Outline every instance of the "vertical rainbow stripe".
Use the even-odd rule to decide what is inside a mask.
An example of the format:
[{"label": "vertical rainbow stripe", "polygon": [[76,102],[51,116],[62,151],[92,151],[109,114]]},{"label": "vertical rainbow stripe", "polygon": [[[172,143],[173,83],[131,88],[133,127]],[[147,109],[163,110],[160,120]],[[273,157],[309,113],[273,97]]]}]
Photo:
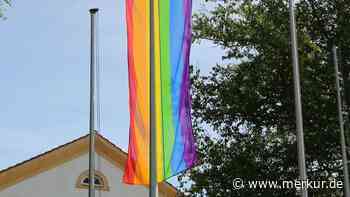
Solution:
[{"label": "vertical rainbow stripe", "polygon": [[[196,161],[196,155],[192,130],[190,111],[191,107],[189,69],[189,60],[191,40],[191,18],[192,0],[154,0],[155,7],[154,10],[155,41],[154,45],[155,59],[155,81],[156,85],[154,98],[156,104],[155,109],[156,113],[157,137],[157,167],[158,181],[160,182],[194,165]],[[128,157],[126,168],[124,173],[123,182],[130,184],[149,184],[150,114],[150,75],[149,77],[150,69],[150,16],[150,0],[126,0],[126,7],[128,42],[129,84],[130,131]]]}]

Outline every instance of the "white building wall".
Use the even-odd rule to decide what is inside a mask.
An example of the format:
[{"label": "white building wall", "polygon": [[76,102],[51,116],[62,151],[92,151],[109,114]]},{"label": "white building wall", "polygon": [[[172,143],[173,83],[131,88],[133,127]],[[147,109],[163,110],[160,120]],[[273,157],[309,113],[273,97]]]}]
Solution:
[{"label": "white building wall", "polygon": [[[88,169],[88,153],[63,164],[55,168],[27,179],[1,191],[0,192],[0,197],[88,197],[88,189],[80,189],[76,188],[76,183],[77,179],[81,173]],[[100,156],[96,155],[96,169],[102,172],[107,177],[110,190],[108,191],[96,191],[96,197],[148,197],[148,189],[143,186],[131,186],[122,183],[122,179],[123,171],[107,160]],[[164,197],[162,194],[160,197]]]}]

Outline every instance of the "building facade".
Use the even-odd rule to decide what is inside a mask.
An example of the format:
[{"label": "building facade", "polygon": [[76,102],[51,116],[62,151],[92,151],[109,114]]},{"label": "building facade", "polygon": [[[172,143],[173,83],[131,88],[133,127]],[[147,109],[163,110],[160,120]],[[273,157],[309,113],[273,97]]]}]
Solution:
[{"label": "building facade", "polygon": [[[87,135],[40,155],[4,170],[0,171],[0,197],[88,197],[88,158],[88,146],[89,136]],[[96,197],[148,197],[148,188],[144,186],[127,185],[122,182],[122,178],[124,166],[127,156],[122,150],[100,135],[96,135],[96,156],[95,160],[96,170],[95,178],[96,192]],[[173,197],[177,196],[177,190],[168,183],[164,182],[159,185],[159,197]]]}]

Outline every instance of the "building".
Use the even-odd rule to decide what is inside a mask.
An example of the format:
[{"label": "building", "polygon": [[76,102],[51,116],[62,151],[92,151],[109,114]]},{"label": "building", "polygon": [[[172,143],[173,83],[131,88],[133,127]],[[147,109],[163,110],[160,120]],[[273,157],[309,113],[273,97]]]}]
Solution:
[{"label": "building", "polygon": [[[42,154],[4,170],[0,171],[0,197],[88,197],[88,158],[89,135],[87,135]],[[148,197],[148,188],[144,186],[133,186],[122,183],[122,178],[124,166],[127,157],[126,153],[102,136],[98,134],[96,136],[96,174],[95,178],[96,192],[96,197]],[[178,191],[168,183],[164,182],[159,185],[160,197],[175,197]]]}]

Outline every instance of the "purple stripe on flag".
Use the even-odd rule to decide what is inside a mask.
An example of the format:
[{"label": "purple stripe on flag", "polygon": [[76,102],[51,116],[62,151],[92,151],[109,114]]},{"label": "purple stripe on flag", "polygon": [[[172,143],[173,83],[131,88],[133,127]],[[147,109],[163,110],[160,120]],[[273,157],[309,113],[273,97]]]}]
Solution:
[{"label": "purple stripe on flag", "polygon": [[189,62],[190,49],[191,43],[191,20],[192,0],[184,0],[185,26],[183,50],[184,54],[184,68],[183,72],[181,88],[180,107],[180,118],[181,128],[184,145],[184,159],[187,167],[191,167],[195,164],[196,160],[196,152],[194,138],[192,133],[191,112],[191,99],[189,90],[190,90]]}]

